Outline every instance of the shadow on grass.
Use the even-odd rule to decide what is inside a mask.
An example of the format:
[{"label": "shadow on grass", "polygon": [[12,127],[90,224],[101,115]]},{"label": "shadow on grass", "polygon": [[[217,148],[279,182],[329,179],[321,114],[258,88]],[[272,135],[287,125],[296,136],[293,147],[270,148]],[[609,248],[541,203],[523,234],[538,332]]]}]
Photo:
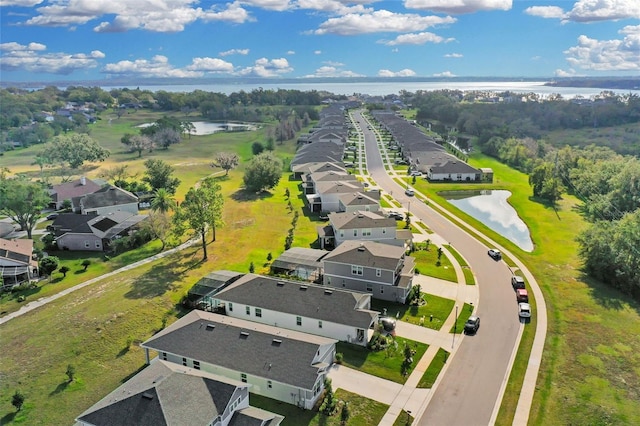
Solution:
[{"label": "shadow on grass", "polygon": [[83,274],[87,272],[87,270],[83,268],[84,269],[79,269],[75,271],[74,272],[75,275],[78,275]]},{"label": "shadow on grass", "polygon": [[261,200],[273,197],[273,193],[266,191],[262,191],[258,193],[252,192],[242,189],[233,193],[231,196],[232,199],[239,202],[249,202]]},{"label": "shadow on grass", "polygon": [[152,298],[161,296],[174,287],[176,280],[177,282],[183,272],[180,264],[170,264],[164,263],[154,267],[134,281],[130,291],[125,294],[125,297],[129,299],[141,299]]},{"label": "shadow on grass", "polygon": [[139,368],[134,371],[120,380],[120,383],[124,383],[128,381],[147,367],[147,364],[142,364]]},{"label": "shadow on grass", "polygon": [[3,425],[11,423],[13,421],[17,414],[16,412],[12,412],[8,413],[1,418],[0,419],[0,424]]},{"label": "shadow on grass", "polygon": [[65,381],[59,384],[49,395],[50,396],[52,396],[60,393],[66,390],[68,387],[70,383],[69,381],[65,380]]},{"label": "shadow on grass", "polygon": [[[627,296],[616,289],[612,288],[588,275],[582,270],[579,280],[587,284],[591,290],[591,294],[595,302],[605,308],[620,311],[626,307],[627,305],[633,307],[639,305],[632,303],[628,303],[628,299],[632,296]],[[636,311],[640,311],[640,309],[636,309]]]}]

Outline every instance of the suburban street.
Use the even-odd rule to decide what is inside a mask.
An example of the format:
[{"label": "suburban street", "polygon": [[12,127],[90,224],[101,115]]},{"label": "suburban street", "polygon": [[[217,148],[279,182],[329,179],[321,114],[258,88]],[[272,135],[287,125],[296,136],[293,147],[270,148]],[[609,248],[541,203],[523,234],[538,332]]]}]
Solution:
[{"label": "suburban street", "polygon": [[495,261],[487,255],[488,248],[436,211],[415,197],[405,196],[404,189],[390,177],[385,170],[374,132],[368,128],[368,124],[359,111],[353,115],[363,133],[366,152],[367,170],[378,187],[390,194],[415,216],[451,245],[465,258],[475,275],[480,297],[476,312],[483,320],[478,335],[465,337],[452,358],[443,378],[433,393],[422,416],[416,419],[416,425],[486,425],[492,423],[495,409],[499,408],[504,384],[508,379],[511,359],[517,344],[521,325],[518,315],[516,302],[510,282],[511,271],[504,261]]}]

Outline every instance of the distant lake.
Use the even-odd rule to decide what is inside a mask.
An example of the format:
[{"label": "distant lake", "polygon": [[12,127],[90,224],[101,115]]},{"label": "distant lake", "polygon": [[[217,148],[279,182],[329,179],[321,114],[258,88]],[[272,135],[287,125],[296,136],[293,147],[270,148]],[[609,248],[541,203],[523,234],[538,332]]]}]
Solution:
[{"label": "distant lake", "polygon": [[[197,121],[192,123],[195,129],[191,134],[196,136],[207,135],[223,131],[247,131],[258,130],[255,125],[247,123],[229,123],[209,122]],[[145,123],[136,127],[146,127],[151,125],[154,123]]]},{"label": "distant lake", "polygon": [[466,213],[478,220],[494,231],[513,242],[524,251],[531,252],[534,248],[527,225],[520,219],[516,211],[506,200],[511,196],[511,191],[501,190],[488,190],[484,191],[452,191],[440,193],[447,201]]}]

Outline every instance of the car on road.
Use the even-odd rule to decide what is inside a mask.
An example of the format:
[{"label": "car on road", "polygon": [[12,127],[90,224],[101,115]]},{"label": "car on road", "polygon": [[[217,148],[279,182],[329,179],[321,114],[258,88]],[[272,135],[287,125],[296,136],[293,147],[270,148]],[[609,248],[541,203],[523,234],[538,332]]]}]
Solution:
[{"label": "car on road", "polygon": [[488,255],[496,261],[501,260],[502,256],[500,251],[496,249],[489,249],[488,251]]},{"label": "car on road", "polygon": [[419,171],[412,171],[410,174],[410,176],[421,177],[422,175],[423,174]]},{"label": "car on road", "polygon": [[525,287],[525,283],[524,278],[519,276],[513,275],[511,279],[511,283],[514,289],[524,289]]},{"label": "car on road", "polygon": [[319,214],[318,219],[324,221],[328,221],[329,219],[328,215],[326,214],[321,214],[323,213]]},{"label": "car on road", "polygon": [[528,297],[528,293],[526,289],[517,289],[516,292],[516,296],[517,302],[523,302],[528,303],[529,301]]},{"label": "car on road", "polygon": [[415,194],[414,190],[412,188],[408,188],[405,190],[405,194],[408,196],[414,196]]},{"label": "car on road", "polygon": [[519,317],[522,318],[530,318],[531,316],[531,308],[530,304],[525,302],[521,302],[520,304],[519,302]]},{"label": "car on road", "polygon": [[58,213],[51,213],[45,217],[47,218],[45,219],[50,220],[54,220],[58,217]]},{"label": "car on road", "polygon": [[464,326],[464,333],[467,334],[474,334],[477,332],[480,325],[480,318],[477,316],[470,316],[466,322]]}]

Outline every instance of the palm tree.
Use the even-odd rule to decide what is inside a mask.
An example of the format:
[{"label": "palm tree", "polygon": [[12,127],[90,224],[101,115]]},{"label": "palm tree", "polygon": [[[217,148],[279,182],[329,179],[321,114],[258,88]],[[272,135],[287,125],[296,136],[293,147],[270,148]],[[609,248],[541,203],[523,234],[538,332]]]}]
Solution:
[{"label": "palm tree", "polygon": [[154,211],[159,211],[162,213],[166,213],[170,210],[174,210],[176,207],[176,202],[171,193],[163,188],[158,188],[154,193],[154,198],[151,204],[151,209]]}]

